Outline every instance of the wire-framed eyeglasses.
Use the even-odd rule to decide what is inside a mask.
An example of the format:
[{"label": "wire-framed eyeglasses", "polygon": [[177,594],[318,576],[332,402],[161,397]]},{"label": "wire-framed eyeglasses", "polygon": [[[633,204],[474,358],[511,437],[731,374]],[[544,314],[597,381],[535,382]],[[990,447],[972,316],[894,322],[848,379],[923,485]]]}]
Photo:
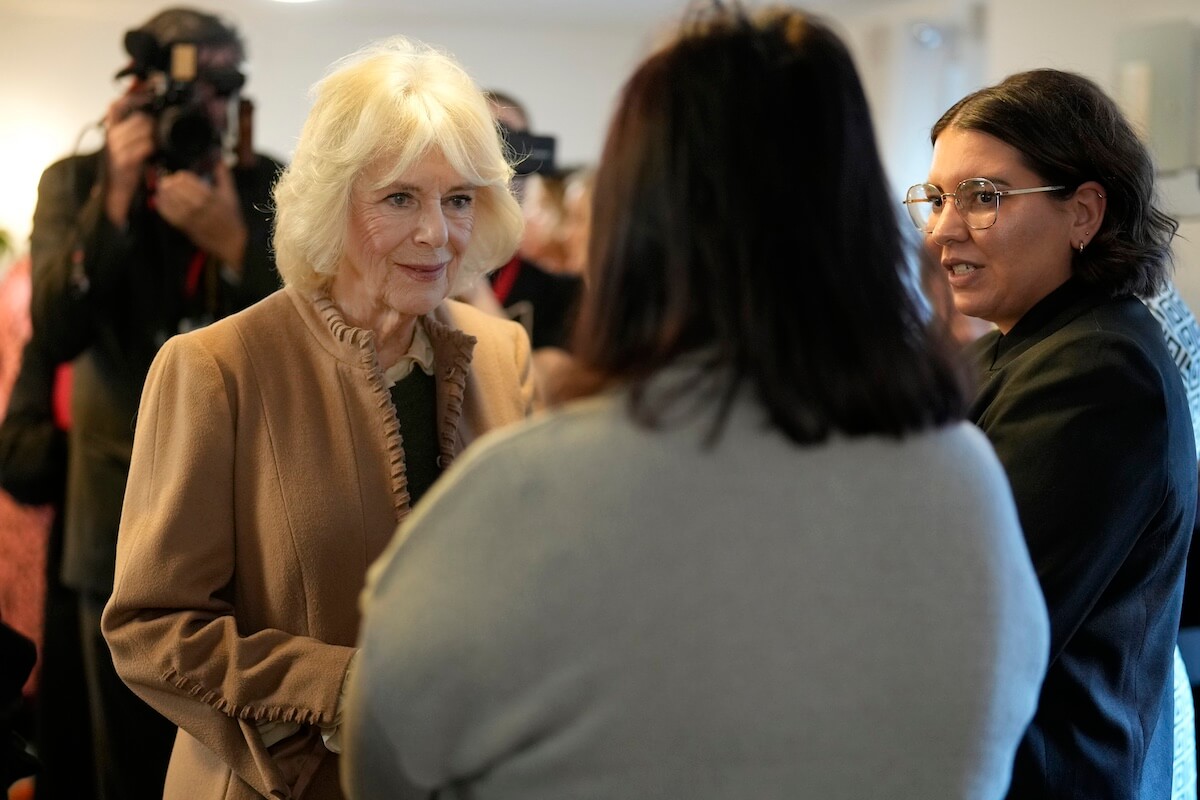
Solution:
[{"label": "wire-framed eyeglasses", "polygon": [[945,193],[937,186],[927,183],[915,184],[908,189],[903,203],[917,229],[927,234],[932,231],[932,218],[940,212],[947,198],[953,198],[955,208],[972,230],[983,230],[991,227],[997,222],[1000,197],[1062,190],[1067,187],[1061,185],[1016,189],[999,190],[991,180],[984,178],[971,178],[961,181],[953,193]]}]

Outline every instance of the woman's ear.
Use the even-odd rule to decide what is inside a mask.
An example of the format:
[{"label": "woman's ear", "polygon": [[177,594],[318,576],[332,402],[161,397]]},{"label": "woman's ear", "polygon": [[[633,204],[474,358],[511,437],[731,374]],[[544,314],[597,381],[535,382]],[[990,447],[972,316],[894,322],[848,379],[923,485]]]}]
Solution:
[{"label": "woman's ear", "polygon": [[1095,181],[1086,181],[1079,186],[1070,200],[1070,207],[1073,223],[1071,227],[1069,247],[1080,251],[1088,245],[1100,229],[1105,215],[1107,193],[1102,185]]}]

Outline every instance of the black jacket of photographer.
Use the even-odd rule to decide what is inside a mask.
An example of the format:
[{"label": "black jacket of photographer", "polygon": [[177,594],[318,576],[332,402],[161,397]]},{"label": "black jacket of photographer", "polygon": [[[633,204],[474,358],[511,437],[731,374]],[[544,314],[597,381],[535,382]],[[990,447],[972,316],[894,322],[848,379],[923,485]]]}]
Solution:
[{"label": "black jacket of photographer", "polygon": [[64,584],[106,598],[112,588],[116,538],[132,446],[134,423],[144,379],[159,347],[172,335],[200,326],[253,304],[280,286],[270,251],[270,190],[281,164],[260,154],[250,166],[232,169],[248,238],[239,281],[153,211],[144,188],[134,200],[124,231],[115,227],[106,216],[104,184],[105,154],[100,152],[66,158],[49,167],[41,178],[31,241],[33,265],[32,322],[53,361],[74,361],[65,521]]}]

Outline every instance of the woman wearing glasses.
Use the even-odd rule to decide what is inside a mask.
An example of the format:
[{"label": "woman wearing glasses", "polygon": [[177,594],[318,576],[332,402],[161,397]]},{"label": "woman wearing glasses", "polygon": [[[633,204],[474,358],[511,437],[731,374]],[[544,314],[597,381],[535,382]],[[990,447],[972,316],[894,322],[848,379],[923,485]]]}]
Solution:
[{"label": "woman wearing glasses", "polygon": [[1009,797],[1168,798],[1172,780],[1172,670],[1186,557],[1196,500],[1196,456],[1184,388],[1158,324],[1136,296],[1153,294],[1167,278],[1176,223],[1155,206],[1152,159],[1112,100],[1089,80],[1066,72],[1042,70],[1022,73],[968,96],[948,110],[932,129],[933,155],[928,182],[910,188],[905,205],[948,278],[957,310],[997,326],[969,349],[981,383],[969,414],[989,437],[1008,473],[1051,617],[1051,660],[1037,713],[1018,751]]}]

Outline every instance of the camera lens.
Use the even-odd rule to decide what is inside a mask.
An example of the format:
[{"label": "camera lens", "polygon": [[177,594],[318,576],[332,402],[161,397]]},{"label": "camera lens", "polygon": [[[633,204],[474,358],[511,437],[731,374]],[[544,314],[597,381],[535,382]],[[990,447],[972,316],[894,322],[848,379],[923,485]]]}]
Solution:
[{"label": "camera lens", "polygon": [[187,169],[196,170],[198,166],[210,160],[220,145],[220,136],[203,108],[195,105],[166,107],[158,119],[157,132],[159,152],[163,165],[170,170]]}]

